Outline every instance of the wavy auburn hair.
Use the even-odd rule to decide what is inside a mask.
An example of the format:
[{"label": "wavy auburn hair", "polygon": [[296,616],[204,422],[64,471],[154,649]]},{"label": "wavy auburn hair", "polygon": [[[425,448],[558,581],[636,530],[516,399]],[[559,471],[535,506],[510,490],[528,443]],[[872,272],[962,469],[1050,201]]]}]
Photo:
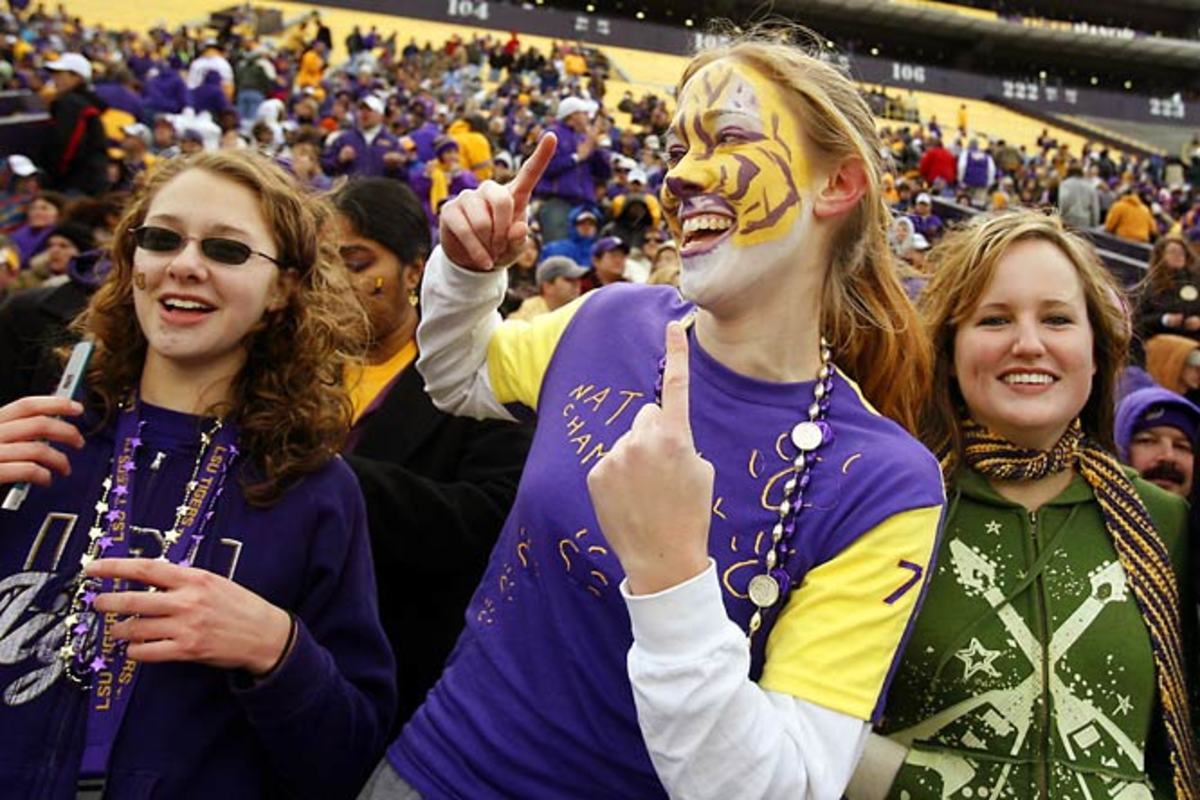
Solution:
[{"label": "wavy auburn hair", "polygon": [[[112,271],[73,326],[96,343],[88,375],[89,388],[101,404],[106,423],[112,419],[119,404],[133,393],[142,373],[147,345],[134,308],[132,279],[135,244],[133,233],[143,222],[157,193],[174,178],[189,170],[201,170],[250,189],[257,196],[264,219],[276,245],[280,267],[296,278],[286,285],[286,305],[265,315],[246,338],[247,360],[233,382],[229,400],[204,412],[228,417],[240,427],[239,445],[248,458],[241,478],[246,498],[256,505],[270,505],[303,476],[314,471],[339,452],[351,424],[351,406],[341,380],[345,365],[363,357],[368,334],[367,320],[331,243],[320,234],[333,214],[327,202],[304,194],[287,173],[258,153],[224,150],[171,159],[154,170],[144,188],[134,197],[113,235]],[[219,198],[196,198],[196,203],[219,202]]]},{"label": "wavy auburn hair", "polygon": [[1113,426],[1117,376],[1126,363],[1132,330],[1118,283],[1100,261],[1091,245],[1079,235],[1067,230],[1059,217],[1032,210],[1020,209],[992,215],[981,215],[947,234],[932,252],[933,276],[921,296],[921,310],[936,357],[932,387],[923,411],[920,436],[927,447],[942,459],[944,473],[951,478],[963,454],[962,419],[968,411],[954,375],[955,340],[958,327],[972,316],[993,278],[999,261],[1012,246],[1023,241],[1036,240],[1050,242],[1072,262],[1083,289],[1088,318],[1093,334],[1093,356],[1096,369],[1089,396],[1079,416],[1084,432],[1101,447],[1113,451]]},{"label": "wavy auburn hair", "polygon": [[[691,77],[710,62],[726,58],[739,59],[787,91],[808,141],[804,143],[811,159],[831,164],[858,161],[864,169],[868,185],[856,209],[847,215],[831,244],[832,264],[825,281],[822,300],[822,331],[832,344],[838,364],[859,384],[868,400],[915,435],[922,395],[928,388],[932,357],[917,314],[901,285],[887,239],[892,217],[882,196],[883,165],[874,117],[854,84],[841,70],[817,58],[816,35],[798,26],[774,22],[737,36],[730,44],[700,52],[688,64],[677,85],[677,97]],[[810,47],[790,43],[795,39],[809,39]]]}]

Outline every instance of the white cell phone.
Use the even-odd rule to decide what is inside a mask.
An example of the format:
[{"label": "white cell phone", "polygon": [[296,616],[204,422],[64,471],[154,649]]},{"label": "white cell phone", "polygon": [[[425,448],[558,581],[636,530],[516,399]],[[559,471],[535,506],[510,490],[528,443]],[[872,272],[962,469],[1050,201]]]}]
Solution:
[{"label": "white cell phone", "polygon": [[[53,394],[57,397],[73,398],[81,382],[94,348],[94,343],[89,340],[82,340],[74,346],[58,385]],[[9,511],[18,511],[31,488],[30,483],[24,482],[11,486],[0,508]]]}]

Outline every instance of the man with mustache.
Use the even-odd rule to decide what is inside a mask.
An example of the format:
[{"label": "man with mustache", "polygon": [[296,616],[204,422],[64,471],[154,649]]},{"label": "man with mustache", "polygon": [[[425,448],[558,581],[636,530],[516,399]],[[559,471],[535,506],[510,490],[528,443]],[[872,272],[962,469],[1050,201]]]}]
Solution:
[{"label": "man with mustache", "polygon": [[1115,425],[1115,441],[1122,461],[1136,470],[1141,477],[1172,493],[1188,498],[1193,482],[1193,442],[1200,427],[1200,408],[1178,394],[1159,387],[1148,387],[1130,393],[1117,405]]}]

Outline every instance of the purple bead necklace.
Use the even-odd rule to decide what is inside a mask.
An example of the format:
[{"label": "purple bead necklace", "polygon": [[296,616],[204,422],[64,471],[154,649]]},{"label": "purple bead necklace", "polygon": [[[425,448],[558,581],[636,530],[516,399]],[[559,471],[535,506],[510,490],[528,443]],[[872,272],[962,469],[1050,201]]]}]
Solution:
[{"label": "purple bead necklace", "polygon": [[[756,608],[749,622],[748,637],[752,637],[761,628],[763,613],[789,595],[792,580],[786,569],[786,562],[798,525],[798,518],[803,507],[804,493],[811,481],[816,452],[834,439],[833,430],[827,420],[830,407],[834,372],[831,348],[823,336],[820,341],[821,364],[813,390],[813,400],[807,410],[808,419],[798,423],[791,429],[790,438],[797,450],[793,473],[784,484],[784,499],[777,508],[779,518],[772,530],[770,546],[766,554],[763,572],[754,576],[748,584],[748,595]],[[666,364],[665,354],[659,363],[655,391],[656,402],[661,404],[662,388]],[[684,320],[685,330],[695,320],[692,314]]]},{"label": "purple bead necklace", "polygon": [[[58,653],[69,679],[83,687],[89,686],[93,677],[123,658],[124,644],[109,643],[106,654],[103,632],[103,615],[94,610],[93,603],[104,588],[104,581],[86,576],[84,569],[93,561],[106,555],[127,555],[133,480],[136,456],[143,448],[141,434],[145,425],[137,409],[137,400],[122,408],[114,457],[110,460],[110,474],[103,480],[100,496],[94,506],[95,516],[88,532],[89,541],[80,557],[80,570],[64,622],[65,636]],[[231,429],[221,436],[224,423],[218,418],[208,430],[200,433],[200,447],[171,528],[163,534],[163,545],[156,560],[190,566],[213,516],[230,466],[238,453]],[[171,551],[186,532],[188,541],[174,560]],[[108,552],[119,542],[124,543],[120,553]],[[199,480],[202,468],[206,473],[205,480]],[[196,496],[202,485],[205,491],[203,496]]]}]

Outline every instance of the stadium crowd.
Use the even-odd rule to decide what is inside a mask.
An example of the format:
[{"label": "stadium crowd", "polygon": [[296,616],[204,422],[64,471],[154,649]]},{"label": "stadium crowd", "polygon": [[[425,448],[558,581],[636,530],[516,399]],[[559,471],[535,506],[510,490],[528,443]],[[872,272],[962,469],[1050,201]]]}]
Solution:
[{"label": "stadium crowd", "polygon": [[[0,650],[0,777],[32,796],[135,796],[149,775],[181,796],[240,795],[246,786],[310,797],[574,796],[950,797],[965,767],[990,789],[1075,791],[1197,798],[1194,562],[1186,540],[1200,408],[1200,144],[1178,158],[1138,157],[1090,143],[1077,153],[1045,131],[1031,149],[902,106],[896,122],[871,116],[896,105],[779,38],[758,39],[691,62],[678,96],[611,94],[605,55],[577,42],[531,47],[516,32],[425,42],[358,25],[340,42],[315,12],[261,38],[245,18],[202,29],[112,31],[39,6],[0,15],[0,90],[29,90],[50,118],[0,163],[0,490],[33,481],[25,511],[0,511],[0,577],[58,575],[60,600],[39,599],[49,634]],[[38,523],[102,486],[88,540],[69,566],[39,556]],[[1151,247],[1145,281],[1118,287],[1081,233],[1098,229]],[[64,348],[83,336],[96,343],[88,407],[52,398]],[[1072,683],[1045,688],[1023,666],[1071,618]],[[43,585],[14,583],[0,599],[0,644]],[[1007,737],[1054,692],[1035,737],[1054,752]],[[785,109],[771,131],[708,127]],[[229,330],[201,347],[177,330],[199,330],[219,312]],[[976,674],[1005,698],[972,718]],[[135,494],[133,479],[182,488],[183,501]],[[935,199],[978,212],[965,224],[941,219]],[[755,231],[731,230],[733,213],[766,213]],[[176,760],[168,743],[182,724],[194,749]],[[824,461],[846,473],[862,458],[853,486],[832,483]],[[116,736],[122,724],[140,728],[145,751]],[[207,531],[241,535],[230,557]],[[736,730],[739,748],[696,732]],[[892,587],[897,561],[913,581]],[[808,632],[806,611],[830,630]]]}]

